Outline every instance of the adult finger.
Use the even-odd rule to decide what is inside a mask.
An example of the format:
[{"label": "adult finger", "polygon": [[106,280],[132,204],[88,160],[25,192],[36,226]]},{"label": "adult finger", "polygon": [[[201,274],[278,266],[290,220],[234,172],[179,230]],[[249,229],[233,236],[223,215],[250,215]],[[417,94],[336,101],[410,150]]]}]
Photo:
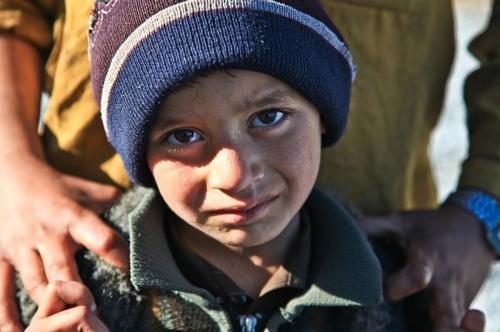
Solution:
[{"label": "adult finger", "polygon": [[460,323],[462,316],[465,312],[465,308],[460,298],[459,290],[456,289],[454,280],[446,280],[444,286],[437,283],[432,290],[432,296],[430,300],[431,313],[435,326],[438,331],[446,331],[459,328]]},{"label": "adult finger", "polygon": [[64,180],[67,185],[71,190],[74,197],[79,203],[97,213],[100,214],[120,196],[121,192],[117,187],[96,182],[73,176],[65,175]]},{"label": "adult finger", "polygon": [[22,282],[25,289],[34,302],[38,304],[41,302],[47,285],[47,282],[44,270],[43,264],[38,253],[33,250],[20,250],[15,257],[15,264],[20,276]]},{"label": "adult finger", "polygon": [[484,313],[478,310],[476,310],[472,309],[467,311],[462,320],[461,323],[460,327],[470,332],[483,332],[485,328],[486,322],[486,318]]},{"label": "adult finger", "polygon": [[15,284],[15,273],[14,268],[6,261],[0,258],[0,332],[22,332],[22,327],[20,322],[15,299],[15,293],[16,289]]},{"label": "adult finger", "polygon": [[129,254],[128,243],[115,231],[94,214],[87,210],[80,210],[80,218],[76,221],[69,224],[69,232],[73,239],[98,255],[112,265],[125,272],[129,271]]},{"label": "adult finger", "polygon": [[409,255],[409,261],[404,265],[402,269],[389,277],[385,285],[385,297],[390,301],[398,301],[427,287],[432,279],[433,275],[433,268],[428,260],[415,254],[417,257]]},{"label": "adult finger", "polygon": [[50,241],[46,241],[37,248],[43,262],[44,267],[47,280],[74,280],[79,281],[78,268],[76,264],[74,255],[76,247],[68,241],[57,239]]},{"label": "adult finger", "polygon": [[67,305],[83,306],[89,308],[91,312],[96,312],[96,305],[93,297],[90,291],[82,283],[74,281],[58,281],[60,280],[50,282],[47,288],[47,292],[36,314],[36,318],[43,318],[54,314],[62,310]]},{"label": "adult finger", "polygon": [[44,331],[44,332],[59,331],[76,331],[74,330],[89,332],[104,332],[109,330],[106,327],[88,307],[84,306],[76,306],[52,315],[49,317],[41,319],[36,322],[36,326],[28,329],[27,332]]},{"label": "adult finger", "polygon": [[47,285],[43,298],[39,304],[38,308],[34,316],[33,315],[33,320],[43,319],[49,316],[54,313],[61,311],[66,307],[66,303],[63,302],[58,295],[56,286],[54,282],[52,282]]}]

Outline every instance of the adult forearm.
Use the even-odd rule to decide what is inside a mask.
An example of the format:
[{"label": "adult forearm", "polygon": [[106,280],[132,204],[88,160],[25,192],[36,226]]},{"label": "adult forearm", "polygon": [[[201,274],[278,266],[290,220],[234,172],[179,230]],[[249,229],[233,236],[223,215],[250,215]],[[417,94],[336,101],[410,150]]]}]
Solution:
[{"label": "adult forearm", "polygon": [[7,34],[0,34],[0,154],[3,165],[0,169],[0,176],[5,175],[4,171],[9,172],[16,169],[27,160],[43,160],[43,152],[37,129],[38,125],[41,90],[41,60],[37,49],[25,41]]},{"label": "adult forearm", "polygon": [[52,167],[46,162],[38,130],[41,87],[42,60],[36,47],[22,39],[0,33],[0,161],[0,277],[0,330],[19,331],[23,330],[18,318],[15,296],[14,266],[23,285],[35,302],[40,303],[45,294],[46,285],[52,280],[78,280],[78,270],[74,255],[81,245],[96,253],[106,261],[124,270],[128,271],[128,243],[99,218],[99,214],[117,198],[119,191],[114,187],[63,174]]},{"label": "adult forearm", "polygon": [[500,198],[500,93],[500,11],[500,1],[498,0],[493,3],[492,13],[489,24],[486,30],[474,40],[470,46],[472,52],[480,62],[481,67],[469,76],[465,85],[465,97],[467,105],[469,134],[470,140],[469,156],[462,168],[462,174],[460,180],[460,187],[474,187],[482,189],[492,195]]}]

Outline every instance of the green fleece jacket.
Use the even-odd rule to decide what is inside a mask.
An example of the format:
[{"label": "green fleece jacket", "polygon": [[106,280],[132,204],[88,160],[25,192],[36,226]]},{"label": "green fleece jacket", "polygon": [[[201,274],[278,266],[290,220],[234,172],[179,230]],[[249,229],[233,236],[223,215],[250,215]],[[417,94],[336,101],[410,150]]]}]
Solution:
[{"label": "green fleece jacket", "polygon": [[[241,326],[234,326],[235,317],[231,317],[212,294],[191,284],[181,273],[175,262],[165,236],[164,227],[167,211],[162,199],[155,191],[138,188],[130,192],[104,216],[130,241],[130,254],[131,272],[128,276],[107,265],[92,253],[82,252],[78,257],[80,272],[84,282],[94,294],[101,318],[111,331],[249,331]],[[382,301],[382,279],[380,266],[372,250],[348,212],[333,199],[318,191],[313,191],[305,206],[311,220],[312,254],[307,289],[291,300],[268,320],[265,331],[325,331],[337,326],[339,331],[385,331],[388,320],[385,312],[373,307]],[[26,324],[36,308],[21,289],[19,295],[23,318]]]}]

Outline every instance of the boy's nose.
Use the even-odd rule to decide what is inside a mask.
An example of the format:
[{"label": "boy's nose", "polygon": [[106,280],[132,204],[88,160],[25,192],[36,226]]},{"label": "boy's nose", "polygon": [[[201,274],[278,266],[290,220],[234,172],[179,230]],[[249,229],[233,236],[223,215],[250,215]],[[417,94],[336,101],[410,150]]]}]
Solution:
[{"label": "boy's nose", "polygon": [[262,165],[259,163],[259,159],[257,155],[248,151],[232,148],[225,147],[219,150],[210,163],[210,168],[208,178],[208,187],[234,193],[242,191],[249,187],[264,176]]}]

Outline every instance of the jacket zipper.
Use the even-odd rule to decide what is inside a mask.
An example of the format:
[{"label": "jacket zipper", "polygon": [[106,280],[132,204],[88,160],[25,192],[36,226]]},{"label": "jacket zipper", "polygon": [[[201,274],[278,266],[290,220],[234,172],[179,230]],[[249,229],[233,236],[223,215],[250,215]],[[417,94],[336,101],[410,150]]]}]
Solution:
[{"label": "jacket zipper", "polygon": [[241,329],[241,332],[256,332],[256,327],[259,319],[258,315],[254,315],[249,314],[245,315],[241,315],[239,320]]}]

